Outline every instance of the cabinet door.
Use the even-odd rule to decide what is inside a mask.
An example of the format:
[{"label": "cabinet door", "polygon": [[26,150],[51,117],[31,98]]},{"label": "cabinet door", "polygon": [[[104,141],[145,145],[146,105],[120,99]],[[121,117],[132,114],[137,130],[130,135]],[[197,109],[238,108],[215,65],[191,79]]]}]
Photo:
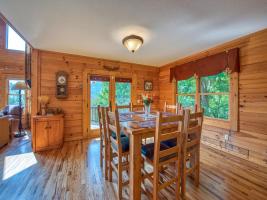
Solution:
[{"label": "cabinet door", "polygon": [[49,120],[49,136],[48,135],[49,141],[49,145],[54,146],[54,145],[58,145],[62,144],[63,137],[60,125],[61,125],[60,120]]},{"label": "cabinet door", "polygon": [[36,148],[39,149],[48,147],[48,136],[47,121],[38,121],[38,120],[34,123],[36,123],[35,132],[35,136]]}]

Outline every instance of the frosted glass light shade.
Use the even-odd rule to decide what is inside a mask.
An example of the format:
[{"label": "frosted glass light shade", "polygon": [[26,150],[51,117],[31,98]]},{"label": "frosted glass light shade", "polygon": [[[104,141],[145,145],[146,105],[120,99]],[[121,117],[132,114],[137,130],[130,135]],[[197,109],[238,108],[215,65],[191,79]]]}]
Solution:
[{"label": "frosted glass light shade", "polygon": [[125,37],[122,42],[125,47],[131,52],[133,53],[139,49],[143,43],[143,39],[139,36],[134,35],[130,35],[130,36]]}]

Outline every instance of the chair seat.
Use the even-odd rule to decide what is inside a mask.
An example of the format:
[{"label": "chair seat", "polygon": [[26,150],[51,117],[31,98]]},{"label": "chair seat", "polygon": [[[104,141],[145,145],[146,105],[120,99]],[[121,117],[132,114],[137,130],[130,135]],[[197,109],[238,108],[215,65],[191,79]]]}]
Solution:
[{"label": "chair seat", "polygon": [[[116,139],[116,135],[115,132],[111,131],[111,134],[114,139]],[[128,137],[124,134],[125,133],[121,131],[120,136],[123,137]]]},{"label": "chair seat", "polygon": [[167,146],[169,147],[173,147],[176,146],[177,142],[177,140],[175,139],[172,139],[164,141],[162,143]]},{"label": "chair seat", "polygon": [[[150,160],[153,161],[154,157],[154,143],[148,143],[150,144],[143,145],[141,149],[142,154]],[[160,158],[160,162],[163,162],[172,158],[178,155],[176,154],[178,153],[176,153]],[[162,142],[160,146],[160,149],[161,151],[169,148],[171,148]]]},{"label": "chair seat", "polygon": [[[177,140],[175,139],[171,139],[169,140],[168,140],[161,142],[168,146],[171,147],[172,147],[176,146],[177,142]],[[192,139],[188,138],[187,141],[190,142],[191,140]]]},{"label": "chair seat", "polygon": [[[120,138],[122,139],[121,140],[122,152],[125,153],[123,152],[128,152],[129,150],[129,137],[125,136],[124,136]],[[118,150],[117,147],[117,145],[113,143],[111,143],[112,147],[116,150]]]}]

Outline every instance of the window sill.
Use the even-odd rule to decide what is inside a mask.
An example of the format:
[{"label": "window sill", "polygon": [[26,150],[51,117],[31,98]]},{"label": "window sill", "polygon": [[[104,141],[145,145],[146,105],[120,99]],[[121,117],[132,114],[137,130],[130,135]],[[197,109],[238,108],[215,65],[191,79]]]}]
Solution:
[{"label": "window sill", "polygon": [[203,123],[206,125],[208,125],[221,128],[230,130],[230,121],[228,120],[218,119],[206,117],[204,117]]},{"label": "window sill", "polygon": [[20,50],[12,49],[5,48],[4,50],[7,52],[12,53],[18,53],[25,54],[25,51],[24,50]]}]

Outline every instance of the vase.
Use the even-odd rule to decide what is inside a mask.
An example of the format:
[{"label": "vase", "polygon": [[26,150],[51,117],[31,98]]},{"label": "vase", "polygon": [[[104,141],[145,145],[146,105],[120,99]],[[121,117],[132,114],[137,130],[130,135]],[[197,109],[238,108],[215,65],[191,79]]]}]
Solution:
[{"label": "vase", "polygon": [[150,115],[150,106],[152,105],[149,104],[147,105],[145,105],[145,115],[148,116]]},{"label": "vase", "polygon": [[42,116],[46,115],[46,106],[45,105],[41,105],[41,114]]}]

